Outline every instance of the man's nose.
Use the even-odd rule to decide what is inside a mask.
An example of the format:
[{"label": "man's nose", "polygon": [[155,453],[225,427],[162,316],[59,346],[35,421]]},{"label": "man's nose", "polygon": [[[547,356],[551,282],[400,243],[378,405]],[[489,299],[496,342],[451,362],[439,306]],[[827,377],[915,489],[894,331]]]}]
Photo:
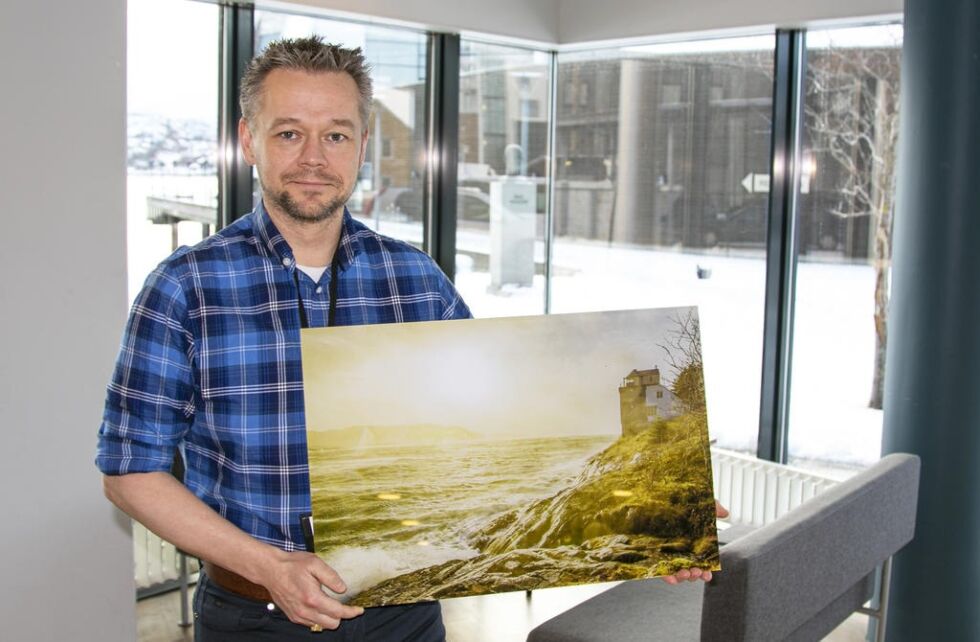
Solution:
[{"label": "man's nose", "polygon": [[324,148],[320,141],[314,137],[307,137],[305,140],[301,150],[300,163],[307,166],[320,166],[327,165],[328,163]]}]

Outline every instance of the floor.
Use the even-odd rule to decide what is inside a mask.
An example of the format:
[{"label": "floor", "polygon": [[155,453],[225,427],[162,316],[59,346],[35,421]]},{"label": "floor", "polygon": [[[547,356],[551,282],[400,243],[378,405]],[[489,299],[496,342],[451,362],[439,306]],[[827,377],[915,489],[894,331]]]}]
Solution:
[{"label": "floor", "polygon": [[[530,630],[544,621],[608,588],[609,584],[568,587],[536,591],[529,597],[524,593],[512,593],[443,601],[443,610],[448,642],[522,642]],[[193,640],[192,629],[179,627],[180,613],[179,592],[172,592],[137,602],[138,642],[187,642]],[[825,642],[864,642],[868,617],[856,613],[825,638]]]},{"label": "floor", "polygon": [[136,602],[137,616],[137,638],[139,642],[182,642],[193,641],[194,637],[191,627],[180,627],[180,594],[177,590],[140,600]]}]

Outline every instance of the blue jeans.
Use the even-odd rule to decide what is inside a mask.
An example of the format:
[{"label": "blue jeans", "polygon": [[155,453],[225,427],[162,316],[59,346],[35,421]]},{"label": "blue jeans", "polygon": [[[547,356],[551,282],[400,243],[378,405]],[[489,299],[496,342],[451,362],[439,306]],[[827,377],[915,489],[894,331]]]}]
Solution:
[{"label": "blue jeans", "polygon": [[397,642],[401,641],[424,642],[443,642],[446,636],[438,601],[411,605],[370,608],[361,616],[350,620],[343,620],[338,629],[312,633],[308,627],[292,623],[279,608],[269,612],[266,602],[258,602],[227,591],[211,582],[202,570],[194,598],[194,624],[195,642],[249,642],[302,640],[308,642]]}]

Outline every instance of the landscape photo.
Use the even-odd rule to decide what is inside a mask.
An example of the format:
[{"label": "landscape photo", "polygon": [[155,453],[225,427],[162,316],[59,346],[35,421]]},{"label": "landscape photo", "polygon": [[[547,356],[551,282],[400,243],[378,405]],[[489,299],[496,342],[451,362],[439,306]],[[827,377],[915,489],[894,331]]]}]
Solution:
[{"label": "landscape photo", "polygon": [[685,568],[719,569],[699,324],[695,307],[327,328],[302,330],[302,350],[315,553],[340,573],[349,590],[339,599],[362,606],[392,605],[456,597],[669,575]]}]

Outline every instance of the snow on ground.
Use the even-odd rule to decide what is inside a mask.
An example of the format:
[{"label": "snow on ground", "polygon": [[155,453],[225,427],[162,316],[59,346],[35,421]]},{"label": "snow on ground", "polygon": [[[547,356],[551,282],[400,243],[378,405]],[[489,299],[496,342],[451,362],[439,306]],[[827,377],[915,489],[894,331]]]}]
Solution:
[{"label": "snow on ground", "polygon": [[[701,324],[710,431],[721,447],[755,452],[759,415],[765,274],[763,254],[737,256],[617,247],[591,242],[560,239],[555,243],[551,311],[556,313],[687,305],[698,305]],[[873,462],[879,457],[881,434],[881,411],[868,409],[874,356],[873,304],[873,270],[870,266],[803,262],[799,266],[790,414],[790,458],[803,465],[809,460],[848,467]],[[544,302],[544,278],[536,275],[533,286],[490,291],[490,274],[466,269],[472,262],[461,260],[456,278],[459,289],[477,317],[542,313]],[[710,278],[698,279],[698,267],[711,270]]]},{"label": "snow on ground", "polygon": [[[152,195],[206,205],[216,205],[217,179],[215,175],[187,175],[141,174],[130,173],[127,182],[127,260],[129,301],[134,299],[148,274],[172,252],[172,235],[171,226],[154,224],[147,219],[147,197]],[[178,245],[194,245],[202,239],[202,224],[185,221],[178,224]]]}]

